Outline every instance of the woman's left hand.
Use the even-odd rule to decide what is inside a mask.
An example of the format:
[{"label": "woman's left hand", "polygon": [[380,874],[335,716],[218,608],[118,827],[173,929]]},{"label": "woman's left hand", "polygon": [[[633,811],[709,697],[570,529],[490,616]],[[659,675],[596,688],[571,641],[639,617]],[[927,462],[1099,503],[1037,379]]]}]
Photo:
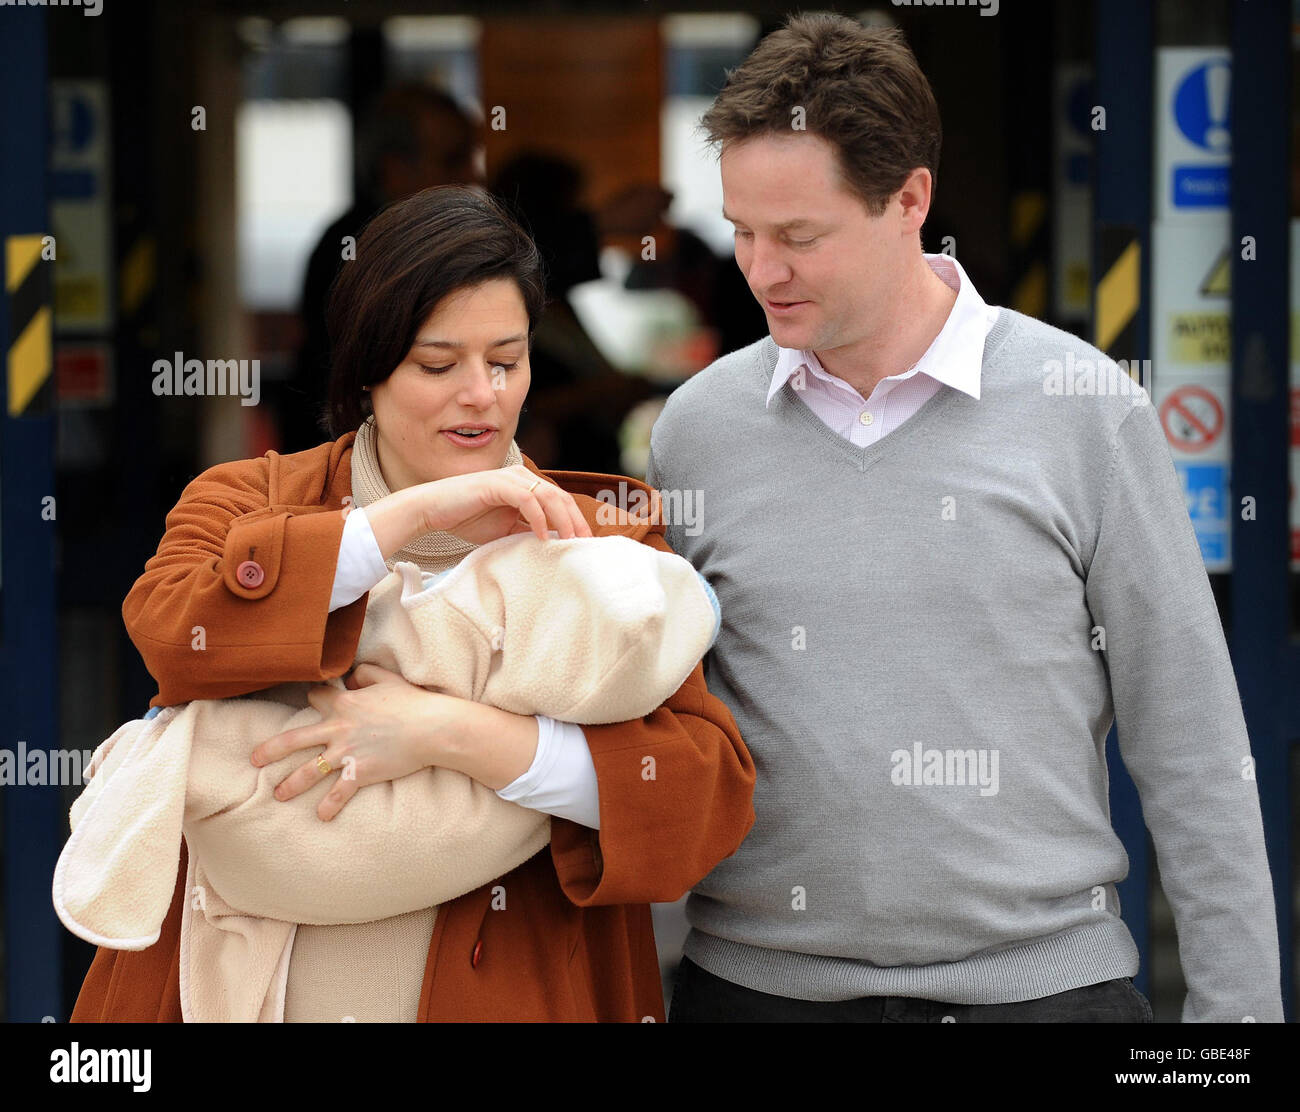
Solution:
[{"label": "woman's left hand", "polygon": [[347,691],[326,684],[311,688],[307,700],[322,714],[321,722],[283,732],[261,743],[251,754],[251,764],[261,768],[300,750],[324,746],[323,756],[332,770],[324,774],[314,758],[303,764],[277,786],[275,796],[279,801],[294,798],[328,776],[338,776],[334,785],[316,808],[319,819],[330,821],[362,786],[399,779],[434,763],[440,733],[454,723],[465,701],[418,687],[397,674],[372,664],[362,664],[346,677]]}]

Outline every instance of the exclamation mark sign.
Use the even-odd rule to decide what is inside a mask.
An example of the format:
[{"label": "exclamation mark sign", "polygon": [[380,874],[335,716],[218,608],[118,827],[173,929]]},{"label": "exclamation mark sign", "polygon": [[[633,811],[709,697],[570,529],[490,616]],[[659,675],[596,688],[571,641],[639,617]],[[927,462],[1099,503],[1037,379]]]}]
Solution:
[{"label": "exclamation mark sign", "polygon": [[1229,99],[1231,69],[1228,63],[1208,65],[1205,70],[1206,100],[1208,120],[1205,137],[1205,145],[1213,151],[1226,153],[1230,150]]}]

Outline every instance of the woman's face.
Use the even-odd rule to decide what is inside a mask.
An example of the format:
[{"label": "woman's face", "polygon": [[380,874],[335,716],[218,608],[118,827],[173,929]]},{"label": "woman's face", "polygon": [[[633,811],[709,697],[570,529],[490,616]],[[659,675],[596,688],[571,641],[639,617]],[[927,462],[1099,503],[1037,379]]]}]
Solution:
[{"label": "woman's face", "polygon": [[[530,383],[527,343],[528,317],[522,297],[514,280],[503,278],[458,290],[444,298],[419,328],[407,357],[384,382],[369,387],[377,431],[380,466],[390,491],[459,474],[501,467],[504,463]],[[481,430],[477,435],[460,435],[456,430]]]}]

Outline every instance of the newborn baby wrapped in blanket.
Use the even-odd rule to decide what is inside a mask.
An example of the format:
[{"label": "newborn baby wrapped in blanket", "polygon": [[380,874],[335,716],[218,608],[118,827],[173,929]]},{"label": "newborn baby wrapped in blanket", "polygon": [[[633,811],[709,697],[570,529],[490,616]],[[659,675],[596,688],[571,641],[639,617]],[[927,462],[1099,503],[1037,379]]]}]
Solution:
[{"label": "newborn baby wrapped in blanket", "polygon": [[[189,702],[123,725],[96,750],[89,784],[71,809],[72,834],[56,866],[52,896],[60,918],[74,934],[111,949],[143,949],[156,941],[173,896],[182,832],[189,851],[180,961],[182,1011],[186,1020],[282,1020],[289,957],[297,924],[334,925],[386,918],[445,903],[513,870],[550,842],[550,816],[509,802],[464,774],[436,767],[361,789],[332,821],[322,822],[314,811],[335,777],[284,803],[272,796],[276,785],[318,750],[302,750],[259,770],[248,761],[253,748],[276,733],[320,721],[302,683],[277,686],[246,697]],[[414,564],[402,563],[370,593],[355,663],[376,663],[421,686],[520,713],[588,725],[622,721],[650,714],[678,689],[711,645],[721,622],[715,596],[686,560],[625,537],[547,539],[519,533],[478,547],[442,577],[427,576]]]}]

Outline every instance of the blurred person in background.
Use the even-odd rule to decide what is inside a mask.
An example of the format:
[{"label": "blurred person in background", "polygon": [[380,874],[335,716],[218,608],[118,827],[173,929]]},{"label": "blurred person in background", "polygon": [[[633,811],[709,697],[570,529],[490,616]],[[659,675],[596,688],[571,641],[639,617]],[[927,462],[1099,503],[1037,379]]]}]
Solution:
[{"label": "blurred person in background", "polygon": [[517,214],[536,242],[546,268],[548,297],[530,356],[534,384],[520,426],[519,444],[540,466],[573,471],[612,472],[620,470],[619,428],[632,406],[652,394],[653,387],[641,377],[620,372],[606,358],[581,323],[566,296],[574,286],[601,278],[599,255],[603,238],[611,228],[642,227],[653,222],[658,193],[639,189],[597,213],[581,204],[584,181],[581,167],[563,156],[540,152],[521,152],[505,162],[491,183],[492,192]]},{"label": "blurred person in background", "polygon": [[[765,316],[732,258],[718,256],[704,240],[689,229],[671,223],[666,215],[674,197],[671,192],[659,189],[660,198],[651,223],[638,225],[628,222],[619,230],[633,241],[632,264],[624,283],[628,290],[672,289],[686,297],[696,309],[703,325],[713,330],[717,338],[717,354],[737,350],[763,337],[767,332]],[[647,260],[640,254],[640,240],[647,235],[654,237],[655,257]],[[635,217],[639,212],[632,208],[628,215]]]},{"label": "blurred person in background", "polygon": [[301,299],[302,341],[291,378],[280,389],[279,413],[283,452],[294,452],[313,447],[325,440],[324,409],[329,373],[329,343],[326,326],[326,308],[330,287],[343,261],[344,236],[355,241],[366,224],[384,206],[431,186],[474,183],[479,179],[477,156],[480,145],[479,126],[449,93],[417,82],[392,86],[380,96],[359,132],[358,192],[353,205],[325,230],[309,257]]}]

